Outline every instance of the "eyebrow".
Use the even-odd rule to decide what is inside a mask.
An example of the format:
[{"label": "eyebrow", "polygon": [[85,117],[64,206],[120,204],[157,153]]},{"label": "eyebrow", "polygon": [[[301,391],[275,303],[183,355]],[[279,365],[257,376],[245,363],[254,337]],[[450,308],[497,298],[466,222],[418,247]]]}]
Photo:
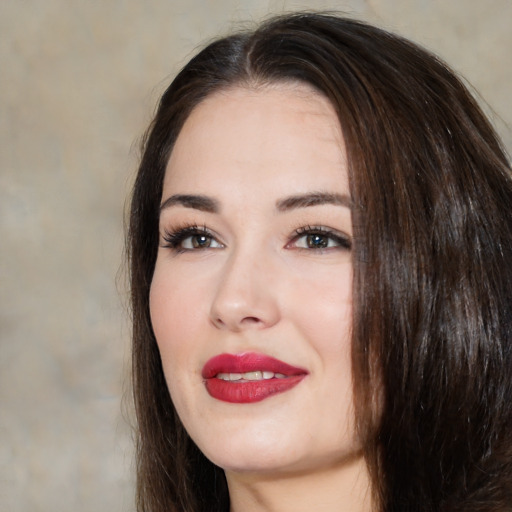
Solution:
[{"label": "eyebrow", "polygon": [[[283,212],[295,209],[327,204],[331,204],[351,208],[351,201],[349,196],[335,193],[323,192],[314,192],[304,194],[294,195],[281,199],[276,202],[276,210]],[[175,205],[177,205],[210,213],[220,213],[220,206],[217,200],[208,196],[201,195],[181,194],[177,194],[169,197],[160,205],[160,211]]]},{"label": "eyebrow", "polygon": [[217,213],[221,210],[218,201],[210,197],[202,195],[176,194],[178,195],[173,195],[166,199],[160,206],[160,211],[175,205],[179,205],[188,208],[196,209],[210,213]]},{"label": "eyebrow", "polygon": [[314,192],[303,194],[290,196],[276,202],[276,208],[281,212],[299,208],[302,208],[314,206],[328,204],[343,206],[351,209],[351,200],[349,196],[335,193],[323,192]]}]

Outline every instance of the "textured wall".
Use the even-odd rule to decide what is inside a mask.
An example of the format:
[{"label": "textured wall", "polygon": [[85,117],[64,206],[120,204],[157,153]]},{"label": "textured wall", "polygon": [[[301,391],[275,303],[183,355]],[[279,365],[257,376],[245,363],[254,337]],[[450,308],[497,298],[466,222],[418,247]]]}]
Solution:
[{"label": "textured wall", "polygon": [[122,258],[123,205],[136,167],[136,143],[167,80],[201,42],[241,21],[252,21],[271,12],[301,8],[334,8],[401,32],[440,54],[468,79],[487,100],[495,122],[508,147],[512,150],[512,106],[509,95],[512,78],[512,2],[508,0],[362,0],[301,2],[250,0],[107,0],[103,2],[78,0],[3,0],[0,6],[0,259],[0,512],[79,511],[112,512],[133,510],[132,456],[130,432],[120,405],[126,382],[129,348],[123,284],[115,285]]}]

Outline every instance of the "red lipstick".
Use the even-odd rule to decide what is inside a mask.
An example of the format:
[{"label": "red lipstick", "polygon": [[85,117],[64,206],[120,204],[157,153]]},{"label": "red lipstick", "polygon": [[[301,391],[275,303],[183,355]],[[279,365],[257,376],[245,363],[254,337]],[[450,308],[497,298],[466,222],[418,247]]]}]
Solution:
[{"label": "red lipstick", "polygon": [[260,401],[275,394],[287,391],[299,383],[308,374],[306,370],[295,367],[276,359],[262,354],[249,352],[240,354],[220,354],[207,361],[202,370],[202,376],[205,380],[205,385],[208,392],[212,397],[222,401],[234,403],[251,403]]}]

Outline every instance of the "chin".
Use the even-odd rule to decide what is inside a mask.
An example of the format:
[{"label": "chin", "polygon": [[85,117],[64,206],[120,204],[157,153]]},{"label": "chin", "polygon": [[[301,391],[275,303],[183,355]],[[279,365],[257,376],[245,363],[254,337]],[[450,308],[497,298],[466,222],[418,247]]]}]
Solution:
[{"label": "chin", "polygon": [[235,431],[226,425],[217,425],[200,432],[189,429],[191,437],[205,456],[215,464],[227,471],[259,471],[289,465],[292,461],[291,455],[297,451],[297,441],[272,429],[267,429],[258,421],[255,425],[240,425]]},{"label": "chin", "polygon": [[[207,458],[227,472],[240,473],[268,474],[277,473],[292,473],[310,471],[338,464],[345,460],[351,460],[356,456],[360,456],[360,444],[345,437],[333,443],[333,435],[326,444],[325,439],[310,436],[283,429],[278,432],[274,430],[264,430],[260,424],[252,427],[242,428],[235,434],[224,435],[216,429],[208,431],[194,440]],[[338,449],[333,449],[333,444],[337,445]]]}]

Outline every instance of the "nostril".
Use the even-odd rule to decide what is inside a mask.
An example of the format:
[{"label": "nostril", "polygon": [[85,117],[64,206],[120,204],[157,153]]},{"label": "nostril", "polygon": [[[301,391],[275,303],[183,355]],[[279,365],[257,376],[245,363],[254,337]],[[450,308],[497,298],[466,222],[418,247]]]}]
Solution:
[{"label": "nostril", "polygon": [[252,317],[246,317],[242,319],[242,323],[251,324],[253,324],[260,323],[260,319],[256,317],[254,317],[250,316]]},{"label": "nostril", "polygon": [[222,319],[219,317],[217,317],[213,319],[213,324],[217,326],[218,327],[224,327],[226,325]]},{"label": "nostril", "polygon": [[258,325],[262,324],[262,320],[260,318],[253,316],[246,316],[240,320],[232,323],[224,320],[220,317],[214,317],[212,320],[213,325],[221,329],[228,328],[232,329],[237,330],[244,328],[249,328],[253,326],[257,327]]}]

